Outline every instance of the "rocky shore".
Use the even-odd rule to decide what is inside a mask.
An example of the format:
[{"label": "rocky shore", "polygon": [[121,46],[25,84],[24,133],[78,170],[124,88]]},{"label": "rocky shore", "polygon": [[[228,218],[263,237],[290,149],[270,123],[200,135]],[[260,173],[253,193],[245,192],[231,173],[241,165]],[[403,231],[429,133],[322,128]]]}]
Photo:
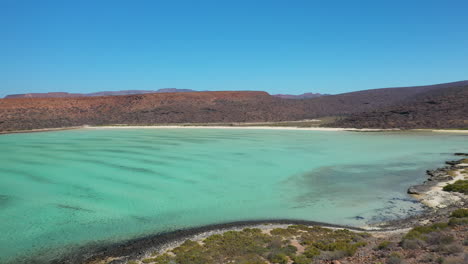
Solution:
[{"label": "rocky shore", "polygon": [[[447,166],[433,170],[426,171],[428,178],[426,181],[419,185],[412,186],[408,190],[408,194],[412,195],[426,205],[436,210],[439,209],[449,207],[459,207],[466,204],[466,200],[465,195],[455,192],[447,192],[443,191],[443,187],[448,184],[452,184],[458,180],[464,180],[467,176],[466,170],[468,169],[468,159],[464,158],[458,160],[450,161],[446,161]],[[456,153],[453,155],[468,157],[468,153]]]}]

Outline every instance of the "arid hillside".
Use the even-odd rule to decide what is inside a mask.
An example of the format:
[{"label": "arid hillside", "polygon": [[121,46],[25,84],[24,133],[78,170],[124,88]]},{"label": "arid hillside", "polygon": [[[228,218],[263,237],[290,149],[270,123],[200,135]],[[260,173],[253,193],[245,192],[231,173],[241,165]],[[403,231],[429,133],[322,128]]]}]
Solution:
[{"label": "arid hillside", "polygon": [[272,96],[265,92],[243,91],[210,92],[158,93],[132,95],[83,97],[49,98],[16,98],[0,99],[0,131],[7,131],[87,125],[179,123],[261,122],[276,121],[290,121],[317,118],[327,116],[339,116],[343,117],[331,126],[350,127],[401,127],[405,128],[422,127],[466,127],[468,94],[468,82],[461,82],[428,86],[376,89],[308,99],[285,99]]},{"label": "arid hillside", "polygon": [[459,87],[441,88],[428,91],[413,96],[401,101],[388,106],[375,109],[376,110],[354,113],[346,116],[327,126],[342,127],[371,128],[468,128],[468,83]]}]

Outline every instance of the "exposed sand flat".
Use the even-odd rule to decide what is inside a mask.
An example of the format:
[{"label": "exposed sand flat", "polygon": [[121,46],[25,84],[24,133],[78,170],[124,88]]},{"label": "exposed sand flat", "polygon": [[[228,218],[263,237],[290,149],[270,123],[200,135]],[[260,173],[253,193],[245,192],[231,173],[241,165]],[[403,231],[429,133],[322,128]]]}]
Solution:
[{"label": "exposed sand flat", "polygon": [[252,129],[275,130],[298,130],[321,131],[358,131],[367,132],[390,131],[398,131],[401,129],[368,129],[346,128],[337,128],[315,127],[289,127],[259,126],[189,126],[191,125],[183,126],[172,125],[162,126],[129,126],[123,125],[121,126],[118,125],[114,126],[90,126],[85,128],[96,129],[117,129],[115,128],[124,129],[138,129],[142,128],[151,129],[172,129],[176,128],[203,129]]},{"label": "exposed sand flat", "polygon": [[[455,130],[433,129],[414,129],[404,130],[399,128],[385,129],[365,128],[361,129],[355,128],[340,128],[318,127],[308,127],[286,126],[274,126],[262,125],[263,123],[236,123],[236,125],[228,125],[224,126],[220,125],[177,125],[154,125],[144,126],[119,124],[106,126],[89,126],[89,125],[70,127],[35,129],[29,130],[7,131],[0,131],[0,134],[28,133],[39,132],[57,131],[64,130],[81,129],[85,128],[90,129],[165,129],[186,128],[211,129],[251,129],[274,130],[297,130],[320,131],[342,131],[365,132],[374,132],[397,131],[411,131],[451,133],[468,133],[468,130]],[[290,123],[299,123],[303,121],[287,121]],[[306,120],[310,122],[315,122],[320,120]]]},{"label": "exposed sand flat", "polygon": [[444,132],[451,133],[468,133],[468,130],[456,129],[451,130],[453,129],[415,129],[413,130],[419,131],[423,131],[438,132],[442,132],[446,133]]}]

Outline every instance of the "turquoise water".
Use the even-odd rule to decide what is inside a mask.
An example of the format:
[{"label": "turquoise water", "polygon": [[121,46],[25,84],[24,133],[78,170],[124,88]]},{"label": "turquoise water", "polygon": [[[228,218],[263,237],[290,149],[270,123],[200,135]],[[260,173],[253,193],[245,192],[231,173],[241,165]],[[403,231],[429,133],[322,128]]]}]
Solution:
[{"label": "turquoise water", "polygon": [[467,151],[468,135],[416,132],[367,133],[282,130],[211,129],[85,129],[55,132],[0,135],[0,262],[6,262],[18,257],[33,256],[44,261],[81,245],[119,241],[155,233],[203,225],[240,220],[271,219],[301,219],[359,226],[378,221],[401,217],[421,211],[421,206],[406,195],[407,187],[425,180],[424,170],[441,166],[445,160],[453,159],[452,152]]}]

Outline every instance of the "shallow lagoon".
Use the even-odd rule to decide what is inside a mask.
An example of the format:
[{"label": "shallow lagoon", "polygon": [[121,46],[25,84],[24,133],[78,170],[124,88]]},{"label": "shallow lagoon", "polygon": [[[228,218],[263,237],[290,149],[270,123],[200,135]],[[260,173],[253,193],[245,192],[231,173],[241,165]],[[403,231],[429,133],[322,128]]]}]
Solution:
[{"label": "shallow lagoon", "polygon": [[275,219],[300,219],[358,226],[420,212],[423,208],[406,194],[407,187],[425,180],[425,170],[442,166],[445,160],[454,159],[451,153],[465,151],[468,146],[468,135],[451,133],[405,132],[366,133],[329,131],[223,129],[87,129],[39,133],[0,135],[0,263],[7,262],[17,257],[35,256],[42,261],[46,261],[77,246],[93,243],[109,243],[156,233],[210,224],[242,220]]}]

